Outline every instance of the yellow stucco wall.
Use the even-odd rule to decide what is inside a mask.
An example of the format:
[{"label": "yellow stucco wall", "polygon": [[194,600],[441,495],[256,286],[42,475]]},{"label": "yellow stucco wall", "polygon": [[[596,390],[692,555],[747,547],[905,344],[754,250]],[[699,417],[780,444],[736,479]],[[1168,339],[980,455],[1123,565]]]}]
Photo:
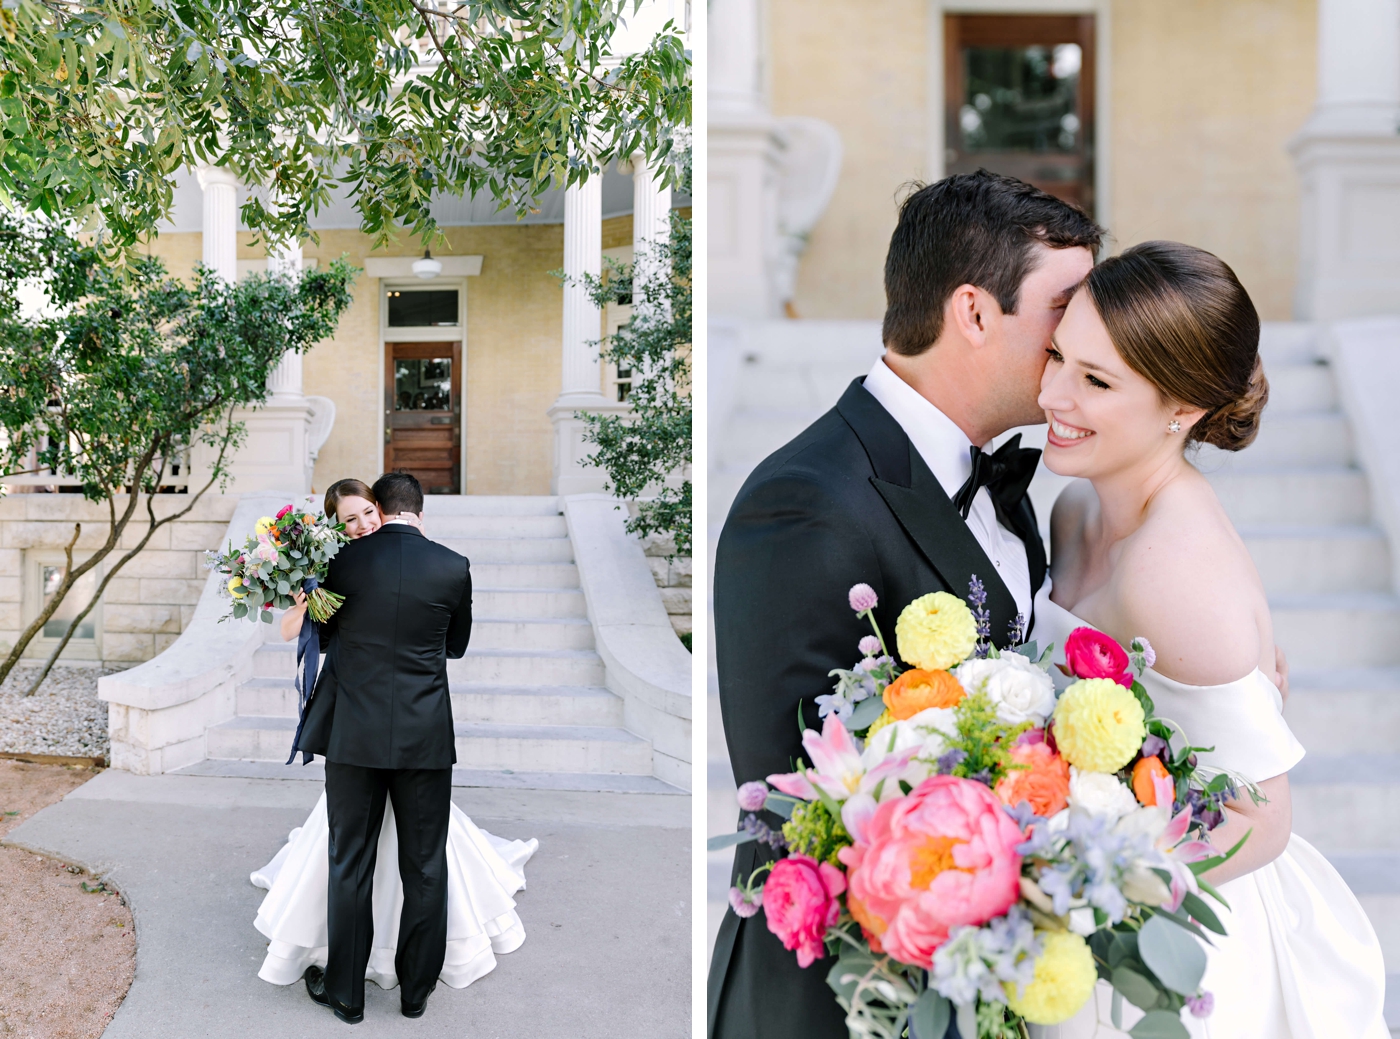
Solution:
[{"label": "yellow stucco wall", "polygon": [[[1110,10],[1111,115],[1107,123],[1112,210],[1100,214],[1115,235],[1115,248],[1152,238],[1173,238],[1211,249],[1233,265],[1266,319],[1288,319],[1297,261],[1298,184],[1284,144],[1304,121],[1315,97],[1316,0],[1113,0]],[[768,0],[771,107],[776,115],[812,115],[833,123],[842,135],[845,152],[841,177],[830,206],[815,229],[800,269],[794,303],[799,316],[814,318],[878,318],[883,312],[882,266],[902,184],[929,177],[930,77],[943,59],[928,50],[930,5],[923,0],[882,0],[878,18],[867,7],[834,0]]]},{"label": "yellow stucco wall", "polygon": [[[559,280],[550,273],[563,267],[563,227],[558,224],[446,228],[447,242],[434,248],[435,256],[482,255],[482,274],[466,279],[465,393],[463,438],[466,463],[466,494],[548,494],[552,463],[552,428],[546,412],[558,394],[561,378],[562,293]],[[336,425],[318,457],[313,484],[317,490],[350,475],[371,481],[383,470],[383,450],[380,417],[383,383],[378,280],[360,275],[353,288],[354,298],[333,339],[312,349],[303,360],[303,391],[332,398],[337,406]],[[355,230],[322,230],[319,243],[305,242],[303,255],[324,265],[343,255],[363,269],[371,240]],[[162,257],[173,274],[188,278],[201,255],[200,233],[170,233],[151,242],[150,251]],[[632,216],[626,215],[603,221],[603,247],[631,244]],[[264,257],[263,248],[253,246],[251,235],[240,235],[239,260]],[[418,255],[410,245],[373,252],[375,257]]]}]

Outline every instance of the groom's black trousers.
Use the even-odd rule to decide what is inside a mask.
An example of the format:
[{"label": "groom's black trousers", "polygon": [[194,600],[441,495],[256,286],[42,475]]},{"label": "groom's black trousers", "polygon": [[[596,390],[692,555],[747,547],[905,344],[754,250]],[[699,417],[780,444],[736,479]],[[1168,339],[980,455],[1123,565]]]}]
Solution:
[{"label": "groom's black trousers", "polygon": [[398,866],[404,894],[395,960],[402,1002],[418,1005],[432,991],[443,966],[447,934],[447,877],[446,844],[450,814],[452,769],[378,769],[326,761],[325,768],[329,830],[328,961],[325,973],[326,992],[334,1001],[351,1010],[364,1009],[365,974],[373,942],[373,881],[386,795],[392,799],[398,843]]}]

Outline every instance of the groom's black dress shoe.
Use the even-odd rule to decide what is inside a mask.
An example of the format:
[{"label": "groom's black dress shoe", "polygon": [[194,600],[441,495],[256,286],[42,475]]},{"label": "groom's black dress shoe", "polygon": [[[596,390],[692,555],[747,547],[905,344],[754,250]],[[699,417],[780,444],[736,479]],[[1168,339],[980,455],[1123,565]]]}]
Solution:
[{"label": "groom's black dress shoe", "polygon": [[320,1005],[331,1008],[339,1019],[350,1024],[360,1023],[363,1019],[363,1010],[352,1010],[332,1000],[325,989],[323,969],[314,965],[307,968],[304,977],[307,991],[312,1000]]},{"label": "groom's black dress shoe", "polygon": [[424,1000],[416,1004],[411,1004],[405,1001],[401,1003],[401,1011],[403,1016],[409,1018],[418,1018],[422,1016],[426,1008],[427,999],[425,996]]}]

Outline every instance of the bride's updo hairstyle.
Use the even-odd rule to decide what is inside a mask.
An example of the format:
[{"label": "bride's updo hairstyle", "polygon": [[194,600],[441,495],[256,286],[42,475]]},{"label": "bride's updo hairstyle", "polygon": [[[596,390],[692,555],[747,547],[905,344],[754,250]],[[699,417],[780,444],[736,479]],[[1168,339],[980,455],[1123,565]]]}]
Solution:
[{"label": "bride's updo hairstyle", "polygon": [[341,500],[350,497],[360,497],[373,504],[377,504],[377,500],[371,488],[360,480],[348,478],[336,482],[327,489],[324,496],[324,511],[327,517],[333,519],[339,519],[338,512],[338,506]]},{"label": "bride's updo hairstyle", "polygon": [[1253,303],[1230,267],[1209,252],[1176,242],[1149,240],[1095,266],[1086,279],[1086,288],[1115,348],[1126,363],[1155,386],[1165,401],[1206,411],[1186,438],[1235,452],[1248,446],[1257,435],[1260,417],[1268,399],[1268,384],[1259,353],[1260,321]]}]

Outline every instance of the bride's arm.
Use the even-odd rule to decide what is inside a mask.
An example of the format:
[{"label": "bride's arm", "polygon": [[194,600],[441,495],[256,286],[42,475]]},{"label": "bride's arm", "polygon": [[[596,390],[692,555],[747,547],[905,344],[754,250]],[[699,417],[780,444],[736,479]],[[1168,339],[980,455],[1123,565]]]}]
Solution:
[{"label": "bride's arm", "polygon": [[283,641],[289,641],[296,638],[301,629],[304,615],[307,610],[305,592],[299,591],[294,596],[295,604],[285,611],[281,620],[280,633]]},{"label": "bride's arm", "polygon": [[1257,784],[1269,801],[1256,805],[1247,793],[1225,807],[1225,821],[1209,834],[1209,842],[1223,854],[1248,832],[1249,838],[1237,854],[1225,864],[1204,874],[1204,879],[1214,885],[1238,878],[1262,867],[1277,858],[1286,848],[1291,832],[1291,797],[1286,773]]}]

